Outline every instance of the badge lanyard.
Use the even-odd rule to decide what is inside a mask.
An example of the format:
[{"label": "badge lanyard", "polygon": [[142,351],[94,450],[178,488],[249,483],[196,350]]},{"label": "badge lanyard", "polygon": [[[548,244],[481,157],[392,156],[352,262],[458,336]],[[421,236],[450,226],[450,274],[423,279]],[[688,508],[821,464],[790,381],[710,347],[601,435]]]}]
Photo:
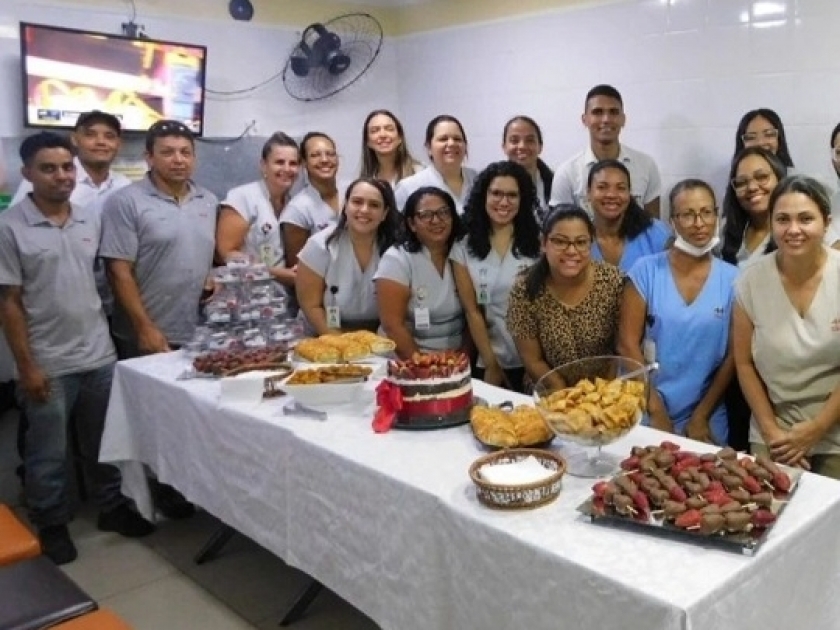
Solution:
[{"label": "badge lanyard", "polygon": [[341,329],[341,322],[340,311],[337,302],[337,294],[339,289],[337,285],[332,285],[329,287],[330,297],[330,304],[326,307],[327,319],[327,327],[331,329]]},{"label": "badge lanyard", "polygon": [[420,286],[415,290],[416,304],[414,311],[414,325],[416,330],[429,330],[431,326],[429,308],[425,306],[425,302],[427,295],[427,290],[425,286]]},{"label": "badge lanyard", "polygon": [[477,301],[479,306],[486,306],[489,302],[488,277],[488,269],[482,266],[479,270],[479,281],[477,295]]}]

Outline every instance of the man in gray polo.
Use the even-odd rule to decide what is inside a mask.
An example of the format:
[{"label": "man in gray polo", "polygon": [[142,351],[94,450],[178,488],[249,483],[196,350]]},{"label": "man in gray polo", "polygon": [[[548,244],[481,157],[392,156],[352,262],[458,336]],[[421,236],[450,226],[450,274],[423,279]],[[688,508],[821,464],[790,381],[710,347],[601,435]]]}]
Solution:
[{"label": "man in gray polo", "polygon": [[[20,148],[23,175],[32,185],[32,192],[0,216],[0,321],[15,360],[18,377],[18,400],[28,420],[24,452],[26,471],[25,493],[32,523],[37,527],[43,551],[59,565],[74,560],[77,553],[66,527],[71,518],[66,461],[68,420],[73,415],[83,457],[97,461],[116,355],[94,279],[94,265],[101,231],[99,218],[93,210],[69,203],[76,177],[72,143],[57,134],[45,132],[26,138]],[[101,511],[97,526],[104,531],[115,531],[127,536],[144,536],[155,528],[132,509],[127,499],[120,494],[120,472],[111,465],[95,464],[92,468],[96,499]]]},{"label": "man in gray polo", "polygon": [[102,214],[102,238],[100,254],[107,262],[108,271],[116,301],[113,318],[113,332],[121,358],[168,351],[189,341],[198,322],[199,305],[203,290],[212,286],[208,284],[213,260],[218,199],[210,192],[191,181],[195,163],[194,138],[187,126],[175,121],[161,121],[151,126],[146,135],[146,158],[149,169],[146,177],[115,193],[106,200]]},{"label": "man in gray polo", "polygon": [[[199,307],[203,291],[212,288],[211,270],[215,244],[215,233],[218,199],[209,191],[197,185],[191,179],[195,165],[194,136],[186,126],[176,121],[160,121],[149,128],[146,137],[146,159],[149,169],[146,177],[109,197],[104,206],[102,216],[103,227],[100,255],[105,258],[116,302],[112,323],[112,330],[120,359],[172,350],[189,341],[198,323]],[[156,505],[169,518],[183,518],[191,515],[195,509],[171,486],[153,482]]]}]

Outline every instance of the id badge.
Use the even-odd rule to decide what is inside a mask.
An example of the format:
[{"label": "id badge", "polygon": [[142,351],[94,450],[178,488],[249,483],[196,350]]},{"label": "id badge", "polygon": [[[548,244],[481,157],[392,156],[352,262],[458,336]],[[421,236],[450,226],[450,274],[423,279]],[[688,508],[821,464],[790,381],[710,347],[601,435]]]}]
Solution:
[{"label": "id badge", "polygon": [[488,305],[489,299],[488,291],[486,285],[482,284],[479,288],[477,295],[477,301],[479,305],[484,306]]},{"label": "id badge", "polygon": [[327,320],[327,327],[331,329],[340,329],[341,327],[340,311],[338,306],[326,306]]},{"label": "id badge", "polygon": [[259,255],[260,261],[264,264],[269,267],[273,266],[274,262],[274,251],[273,247],[269,244],[264,244],[259,247]]},{"label": "id badge", "polygon": [[414,321],[415,329],[420,330],[426,330],[430,329],[430,315],[429,308],[424,307],[414,309]]},{"label": "id badge", "polygon": [[643,342],[643,347],[642,345],[644,359],[647,364],[651,364],[656,362],[656,344],[652,339],[646,338]]}]

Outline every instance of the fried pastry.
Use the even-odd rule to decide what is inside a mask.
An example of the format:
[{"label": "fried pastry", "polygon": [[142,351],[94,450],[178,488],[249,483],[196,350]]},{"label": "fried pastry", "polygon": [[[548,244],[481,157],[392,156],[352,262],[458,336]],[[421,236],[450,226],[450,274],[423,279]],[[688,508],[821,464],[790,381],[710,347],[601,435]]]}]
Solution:
[{"label": "fried pastry", "polygon": [[310,362],[323,363],[334,363],[342,360],[342,356],[340,351],[337,347],[324,343],[319,339],[308,338],[300,341],[295,347],[295,353],[302,358]]},{"label": "fried pastry", "polygon": [[351,361],[366,358],[370,353],[369,346],[353,339],[348,338],[342,335],[323,335],[317,339],[324,344],[336,348],[340,354],[340,360],[345,361]]},{"label": "fried pastry", "polygon": [[509,412],[498,408],[478,406],[473,407],[470,417],[472,428],[477,438],[485,444],[505,448],[534,445],[551,439],[552,435],[544,423],[539,413],[535,408],[522,405]]},{"label": "fried pastry", "polygon": [[342,338],[353,340],[368,346],[371,353],[380,354],[384,354],[392,351],[396,348],[396,344],[390,339],[366,330],[362,330],[341,334]]}]

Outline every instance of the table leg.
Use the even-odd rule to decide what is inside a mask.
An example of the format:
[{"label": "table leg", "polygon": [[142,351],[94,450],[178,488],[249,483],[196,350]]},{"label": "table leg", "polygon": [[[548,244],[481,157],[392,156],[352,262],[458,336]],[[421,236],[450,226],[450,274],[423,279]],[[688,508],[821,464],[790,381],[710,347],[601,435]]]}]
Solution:
[{"label": "table leg", "polygon": [[215,558],[216,556],[232,537],[236,533],[235,529],[226,524],[221,524],[204,545],[194,558],[194,562],[200,565]]},{"label": "table leg", "polygon": [[288,626],[297,621],[302,617],[308,607],[317,596],[323,588],[322,584],[313,578],[309,578],[309,582],[302,594],[298,597],[281,620],[279,625],[284,627]]}]

